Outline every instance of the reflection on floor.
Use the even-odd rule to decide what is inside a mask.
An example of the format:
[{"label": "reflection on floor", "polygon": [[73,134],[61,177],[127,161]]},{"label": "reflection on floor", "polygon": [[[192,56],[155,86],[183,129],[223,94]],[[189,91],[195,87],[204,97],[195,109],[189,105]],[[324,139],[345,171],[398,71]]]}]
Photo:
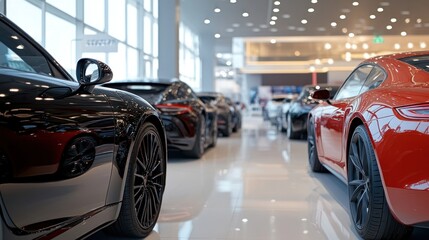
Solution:
[{"label": "reflection on floor", "polygon": [[[257,117],[246,117],[243,122],[243,130],[226,138],[219,138],[217,146],[210,150],[199,160],[193,160],[171,156],[168,163],[167,184],[162,210],[157,225],[152,234],[146,239],[175,239],[182,240],[197,239],[201,240],[216,239],[271,240],[290,239],[327,239],[334,240],[359,239],[351,225],[348,210],[346,185],[330,174],[315,174],[310,172],[307,165],[307,141],[290,141],[285,135]],[[429,230],[419,229],[414,232],[412,239],[428,239]],[[100,232],[89,239],[119,239],[107,236]]]}]

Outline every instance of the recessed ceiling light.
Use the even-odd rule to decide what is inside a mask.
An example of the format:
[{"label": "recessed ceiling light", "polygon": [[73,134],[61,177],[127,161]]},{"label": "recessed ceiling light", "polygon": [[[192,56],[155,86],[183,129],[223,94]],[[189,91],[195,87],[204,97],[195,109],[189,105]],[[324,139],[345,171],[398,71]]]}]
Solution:
[{"label": "recessed ceiling light", "polygon": [[397,50],[401,49],[400,48],[400,44],[399,43],[395,43],[397,44],[394,44],[394,48]]},{"label": "recessed ceiling light", "polygon": [[282,17],[286,19],[290,18],[290,15],[288,14],[283,14]]},{"label": "recessed ceiling light", "polygon": [[312,1],[310,2],[314,4],[318,2],[317,0],[311,0]]},{"label": "recessed ceiling light", "polygon": [[260,32],[260,29],[258,28],[253,28],[252,31],[255,32]]},{"label": "recessed ceiling light", "polygon": [[228,28],[227,27],[226,32],[234,32],[234,29],[232,28]]},{"label": "recessed ceiling light", "polygon": [[362,48],[366,50],[369,49],[369,45],[367,43],[363,43],[362,46]]},{"label": "recessed ceiling light", "polygon": [[389,20],[393,23],[397,22],[397,19],[396,18],[392,18]]},{"label": "recessed ceiling light", "polygon": [[351,38],[355,37],[355,34],[354,33],[350,33],[347,35]]},{"label": "recessed ceiling light", "polygon": [[216,8],[215,7],[214,12],[217,13],[221,12],[221,9],[220,8]]},{"label": "recessed ceiling light", "polygon": [[410,15],[410,12],[408,11],[401,11],[401,15]]},{"label": "recessed ceiling light", "polygon": [[275,1],[274,4],[275,5],[277,6],[280,5],[280,1]]},{"label": "recessed ceiling light", "polygon": [[296,30],[296,27],[294,26],[288,26],[288,30]]},{"label": "recessed ceiling light", "polygon": [[220,38],[221,36],[221,35],[217,33],[213,36],[216,38]]},{"label": "recessed ceiling light", "polygon": [[329,43],[325,43],[324,47],[326,50],[330,50],[332,47],[333,46]]},{"label": "recessed ceiling light", "polygon": [[269,27],[265,24],[261,24],[260,27],[260,28],[264,28],[264,29]]},{"label": "recessed ceiling light", "polygon": [[338,26],[337,25],[337,23],[335,22],[331,22],[331,26],[334,27]]},{"label": "recessed ceiling light", "polygon": [[414,44],[410,42],[407,44],[408,49],[409,48],[410,49],[414,48]]},{"label": "recessed ceiling light", "polygon": [[275,39],[271,39],[270,42],[270,43],[275,44],[276,42],[276,40]]},{"label": "recessed ceiling light", "polygon": [[345,45],[346,49],[351,49],[351,44],[350,43],[346,43]]},{"label": "recessed ceiling light", "polygon": [[385,7],[390,6],[390,3],[388,2],[381,2],[380,5],[381,6]]},{"label": "recessed ceiling light", "polygon": [[249,13],[245,12],[243,12],[242,15],[244,17],[248,17],[249,15]]},{"label": "recessed ceiling light", "polygon": [[375,19],[377,17],[374,15],[370,15],[370,19]]},{"label": "recessed ceiling light", "polygon": [[232,26],[237,28],[241,26],[240,25],[239,23],[233,23]]},{"label": "recessed ceiling light", "polygon": [[380,7],[376,10],[379,12],[383,12],[384,10],[384,9]]},{"label": "recessed ceiling light", "polygon": [[422,23],[422,19],[420,18],[419,18],[415,21],[418,23]]},{"label": "recessed ceiling light", "polygon": [[238,1],[236,0],[230,0],[230,3],[236,3]]},{"label": "recessed ceiling light", "polygon": [[393,27],[391,25],[387,25],[386,28],[387,30],[391,30]]},{"label": "recessed ceiling light", "polygon": [[277,20],[279,18],[276,16],[272,16],[271,19],[273,20]]},{"label": "recessed ceiling light", "polygon": [[297,50],[297,51],[294,52],[295,57],[296,56],[300,56],[301,54],[301,52]]},{"label": "recessed ceiling light", "polygon": [[277,32],[279,30],[276,28],[271,28],[270,31],[273,32]]},{"label": "recessed ceiling light", "polygon": [[330,64],[330,65],[334,64],[334,60],[331,58],[329,59],[328,60],[328,64]]},{"label": "recessed ceiling light", "polygon": [[299,27],[295,30],[302,32],[306,30],[304,27]]},{"label": "recessed ceiling light", "polygon": [[427,44],[424,42],[420,42],[420,48],[424,49],[425,48],[427,47]]},{"label": "recessed ceiling light", "polygon": [[206,24],[210,24],[211,21],[209,19],[205,19],[204,22]]},{"label": "recessed ceiling light", "polygon": [[359,4],[359,2],[356,2],[356,1],[351,4],[354,6],[358,6]]},{"label": "recessed ceiling light", "polygon": [[341,12],[344,13],[350,13],[351,12],[350,9],[342,9]]},{"label": "recessed ceiling light", "polygon": [[346,16],[344,15],[340,15],[340,19],[346,19]]},{"label": "recessed ceiling light", "polygon": [[308,11],[309,12],[311,13],[315,11],[314,8],[309,8]]},{"label": "recessed ceiling light", "polygon": [[342,32],[345,33],[349,32],[348,31],[347,28],[342,28]]},{"label": "recessed ceiling light", "polygon": [[254,26],[254,24],[250,22],[248,22],[247,21],[246,26],[250,27]]},{"label": "recessed ceiling light", "polygon": [[277,23],[274,21],[270,21],[270,23],[269,21],[270,25],[275,25]]},{"label": "recessed ceiling light", "polygon": [[279,9],[278,8],[274,8],[273,11],[274,12],[279,12]]},{"label": "recessed ceiling light", "polygon": [[410,18],[407,18],[403,21],[405,21],[405,23],[410,23]]},{"label": "recessed ceiling light", "polygon": [[302,19],[301,22],[303,24],[307,24],[309,22],[305,19]]},{"label": "recessed ceiling light", "polygon": [[322,27],[318,27],[317,30],[317,31],[321,32],[326,31],[326,28]]},{"label": "recessed ceiling light", "polygon": [[401,36],[407,36],[407,33],[404,31],[402,31],[401,34]]}]

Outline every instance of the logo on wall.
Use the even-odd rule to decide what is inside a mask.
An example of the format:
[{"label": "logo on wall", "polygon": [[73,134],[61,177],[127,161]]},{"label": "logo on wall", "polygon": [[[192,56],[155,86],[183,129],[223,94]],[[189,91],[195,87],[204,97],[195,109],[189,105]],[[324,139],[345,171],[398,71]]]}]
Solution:
[{"label": "logo on wall", "polygon": [[85,52],[117,52],[118,50],[118,41],[115,39],[105,34],[99,34],[95,35],[84,35],[82,43],[82,51]]}]

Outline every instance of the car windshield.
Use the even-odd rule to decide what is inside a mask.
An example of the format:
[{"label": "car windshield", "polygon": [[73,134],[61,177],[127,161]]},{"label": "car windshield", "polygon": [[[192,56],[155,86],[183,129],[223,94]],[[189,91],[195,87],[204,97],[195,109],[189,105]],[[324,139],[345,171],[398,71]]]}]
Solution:
[{"label": "car windshield", "polygon": [[409,64],[425,71],[429,72],[429,55],[422,55],[424,56],[420,56],[404,58],[400,59],[400,60]]},{"label": "car windshield", "polygon": [[168,86],[169,85],[163,84],[113,84],[111,85],[107,84],[106,86],[126,91],[130,92],[139,96],[143,98],[152,104],[159,102],[162,97],[164,92]]},{"label": "car windshield", "polygon": [[209,104],[213,102],[216,102],[216,97],[212,96],[199,96],[199,97],[204,103]]}]

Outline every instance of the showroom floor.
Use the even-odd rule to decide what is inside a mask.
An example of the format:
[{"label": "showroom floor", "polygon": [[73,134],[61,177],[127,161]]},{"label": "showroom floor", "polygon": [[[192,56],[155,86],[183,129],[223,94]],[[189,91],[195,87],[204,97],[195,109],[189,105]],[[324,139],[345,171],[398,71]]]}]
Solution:
[{"label": "showroom floor", "polygon": [[[346,185],[330,174],[316,174],[309,172],[307,164],[307,148],[306,141],[292,141],[287,139],[285,134],[278,132],[266,122],[262,121],[260,117],[244,117],[242,130],[228,138],[219,138],[217,146],[206,153],[202,159],[196,160],[170,156],[167,174],[167,186],[163,202],[163,206],[157,225],[147,240],[166,239],[188,240],[193,239],[203,240],[216,239],[271,240],[290,239],[341,239],[359,239],[349,221]],[[411,239],[428,239],[429,230],[417,229]],[[106,236],[100,231],[89,239],[119,239]]]}]

